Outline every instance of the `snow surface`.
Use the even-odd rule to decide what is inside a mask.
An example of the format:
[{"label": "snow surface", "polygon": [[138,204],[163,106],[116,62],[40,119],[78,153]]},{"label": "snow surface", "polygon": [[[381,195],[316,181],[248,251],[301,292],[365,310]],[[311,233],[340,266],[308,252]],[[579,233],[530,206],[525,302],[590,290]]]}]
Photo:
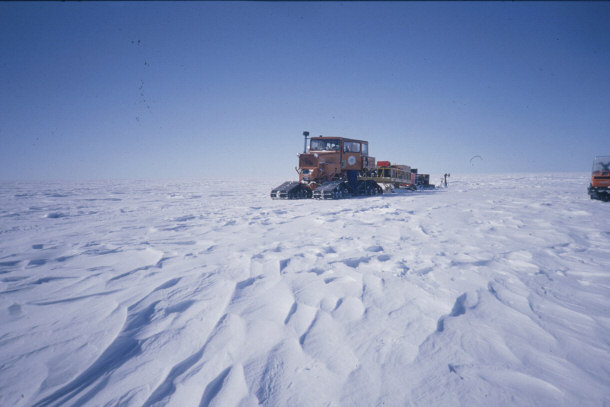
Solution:
[{"label": "snow surface", "polygon": [[447,189],[335,201],[272,201],[268,192],[281,182],[240,181],[45,183],[0,183],[0,406],[90,405],[95,406],[253,406],[475,406],[610,406],[610,204],[587,198],[587,174],[513,175],[453,176]]}]

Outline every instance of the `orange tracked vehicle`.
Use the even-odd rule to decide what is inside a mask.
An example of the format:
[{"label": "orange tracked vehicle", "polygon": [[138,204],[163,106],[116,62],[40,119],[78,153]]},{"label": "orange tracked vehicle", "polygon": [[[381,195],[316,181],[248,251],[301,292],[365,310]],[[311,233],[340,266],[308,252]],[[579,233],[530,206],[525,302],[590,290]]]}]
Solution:
[{"label": "orange tracked vehicle", "polygon": [[610,156],[596,156],[593,162],[591,181],[588,189],[588,193],[591,199],[596,199],[604,201],[608,201],[610,198]]},{"label": "orange tracked vehicle", "polygon": [[301,199],[305,198],[328,199],[337,199],[360,195],[375,195],[380,194],[389,189],[400,188],[416,188],[419,179],[421,187],[434,187],[429,185],[429,176],[425,174],[417,174],[417,170],[404,165],[392,165],[387,161],[376,163],[375,158],[370,156],[368,142],[363,140],[351,139],[339,137],[327,137],[321,136],[309,138],[309,132],[303,132],[305,141],[303,154],[299,154],[299,165],[297,169],[299,176],[299,181],[288,181],[273,189],[270,194],[272,199]]}]

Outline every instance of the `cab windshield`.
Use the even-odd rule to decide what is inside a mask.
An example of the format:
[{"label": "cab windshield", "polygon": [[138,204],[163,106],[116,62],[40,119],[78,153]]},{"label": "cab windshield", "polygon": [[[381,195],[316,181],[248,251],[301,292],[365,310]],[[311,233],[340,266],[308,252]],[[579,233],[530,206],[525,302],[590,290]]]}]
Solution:
[{"label": "cab windshield", "polygon": [[337,139],[310,139],[310,151],[339,151],[340,147],[340,141]]},{"label": "cab windshield", "polygon": [[610,156],[596,156],[594,160],[593,167],[593,172],[605,172],[610,171]]}]

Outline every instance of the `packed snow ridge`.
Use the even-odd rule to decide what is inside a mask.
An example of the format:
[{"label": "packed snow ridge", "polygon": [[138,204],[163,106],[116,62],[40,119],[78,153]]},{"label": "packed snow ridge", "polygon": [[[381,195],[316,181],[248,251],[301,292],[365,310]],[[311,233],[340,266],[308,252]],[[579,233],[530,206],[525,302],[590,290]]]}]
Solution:
[{"label": "packed snow ridge", "polygon": [[517,175],[453,176],[448,188],[335,201],[273,201],[267,194],[281,179],[266,183],[242,181],[41,183],[0,183],[0,406],[538,406],[610,406],[610,204],[587,198],[587,174],[521,174]]}]

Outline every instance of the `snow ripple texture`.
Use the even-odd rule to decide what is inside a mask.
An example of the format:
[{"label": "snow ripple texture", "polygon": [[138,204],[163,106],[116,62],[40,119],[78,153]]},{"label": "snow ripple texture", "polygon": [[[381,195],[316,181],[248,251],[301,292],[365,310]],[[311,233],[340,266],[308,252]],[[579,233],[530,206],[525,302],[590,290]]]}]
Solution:
[{"label": "snow ripple texture", "polygon": [[478,406],[610,406],[610,204],[587,199],[587,174],[454,176],[447,190],[410,192],[338,201],[271,201],[267,192],[281,182],[239,181],[40,183],[0,183],[0,406]]}]

